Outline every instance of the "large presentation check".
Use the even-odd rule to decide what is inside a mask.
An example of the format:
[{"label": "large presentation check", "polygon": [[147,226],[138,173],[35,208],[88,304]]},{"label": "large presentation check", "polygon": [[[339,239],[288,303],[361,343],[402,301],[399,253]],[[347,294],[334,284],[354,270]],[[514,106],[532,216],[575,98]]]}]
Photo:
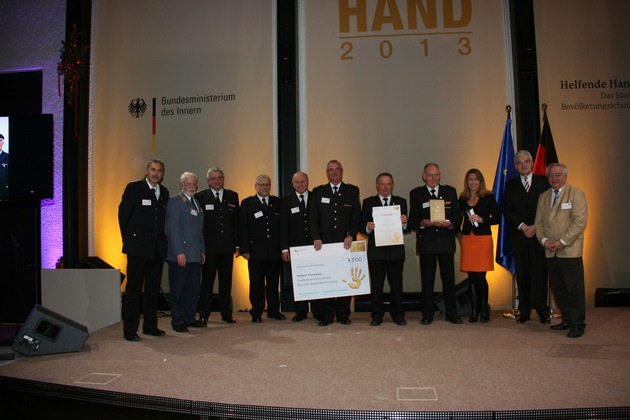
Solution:
[{"label": "large presentation check", "polygon": [[316,251],[313,245],[294,247],[290,248],[293,287],[295,301],[370,294],[370,284],[367,254],[367,245],[365,241],[355,241],[348,250],[344,249],[343,242],[330,244],[323,244],[320,250]]}]

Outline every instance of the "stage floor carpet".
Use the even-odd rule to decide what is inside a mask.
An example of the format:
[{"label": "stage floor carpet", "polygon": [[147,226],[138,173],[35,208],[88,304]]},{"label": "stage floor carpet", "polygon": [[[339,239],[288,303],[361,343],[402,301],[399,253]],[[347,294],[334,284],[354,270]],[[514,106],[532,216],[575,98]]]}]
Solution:
[{"label": "stage floor carpet", "polygon": [[[223,324],[214,313],[207,328],[191,329],[189,333],[176,333],[171,329],[169,316],[160,315],[159,326],[167,332],[163,337],[142,336],[140,343],[123,340],[121,323],[92,332],[82,350],[77,352],[25,357],[16,353],[16,359],[0,364],[0,389],[17,389],[14,381],[32,388],[43,387],[93,396],[104,395],[103,400],[135,401],[132,405],[177,412],[210,408],[209,418],[359,418],[422,418],[419,413],[433,413],[437,419],[440,413],[478,413],[480,418],[500,418],[496,412],[530,412],[556,410],[560,413],[571,413],[573,409],[612,409],[611,413],[630,412],[630,308],[588,308],[586,335],[577,339],[566,338],[567,331],[552,331],[535,317],[522,325],[494,310],[491,323],[454,325],[447,322],[438,314],[431,326],[420,325],[418,312],[407,313],[407,326],[398,326],[388,319],[379,327],[371,327],[369,312],[354,312],[351,325],[332,324],[321,328],[313,319],[291,323],[292,312],[282,321],[263,318],[262,324],[253,324],[248,313],[235,313],[236,324]],[[519,418],[543,418],[523,415]],[[473,418],[452,416],[443,418]]]}]

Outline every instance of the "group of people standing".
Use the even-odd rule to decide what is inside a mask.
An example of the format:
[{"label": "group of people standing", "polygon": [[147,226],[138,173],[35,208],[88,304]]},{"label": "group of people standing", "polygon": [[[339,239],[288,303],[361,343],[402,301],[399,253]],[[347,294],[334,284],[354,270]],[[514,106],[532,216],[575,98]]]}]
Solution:
[{"label": "group of people standing", "polygon": [[[439,265],[445,308],[445,320],[455,324],[462,324],[456,305],[454,256],[458,240],[461,247],[461,271],[468,273],[472,309],[469,322],[488,322],[490,318],[486,272],[494,269],[491,226],[500,223],[499,206],[479,170],[471,169],[466,173],[462,192],[458,195],[454,187],[442,184],[439,165],[427,162],[421,175],[425,185],[412,189],[409,201],[393,194],[395,178],[385,171],[376,177],[376,194],[360,202],[359,187],[343,182],[343,167],[338,160],[328,161],[326,168],[327,183],[310,190],[308,174],[296,171],[291,180],[294,191],[282,198],[271,195],[271,177],[260,174],[255,181],[255,194],[239,202],[238,194],[225,188],[223,171],[215,166],[207,171],[208,189],[198,191],[197,175],[186,171],[180,178],[180,192],[169,198],[167,189],[163,186],[164,162],[154,159],[147,163],[144,179],[128,183],[119,206],[119,219],[124,252],[128,258],[127,279],[123,308],[123,335],[128,341],[138,341],[140,303],[142,299],[143,334],[158,336],[166,334],[157,327],[157,307],[163,262],[168,262],[172,329],[177,332],[187,332],[189,327],[204,328],[211,313],[214,282],[218,272],[219,305],[222,321],[233,324],[231,300],[233,258],[240,255],[247,260],[252,323],[261,323],[265,310],[267,318],[282,320],[287,317],[280,311],[279,280],[283,262],[290,263],[289,247],[312,245],[317,251],[326,243],[342,243],[347,250],[360,233],[367,236],[371,291],[371,326],[379,326],[384,322],[385,308],[383,290],[386,279],[390,287],[389,311],[394,324],[406,326],[403,295],[404,244],[381,247],[375,245],[373,207],[400,205],[403,233],[416,233],[416,251],[419,257],[422,292],[422,325],[431,325],[435,308],[434,289],[436,271]],[[532,309],[536,310],[542,323],[550,323],[550,312],[547,303],[547,264],[549,268],[550,283],[562,313],[562,322],[551,329],[569,329],[569,337],[580,337],[584,331],[584,283],[581,251],[587,211],[583,192],[565,184],[567,171],[565,165],[553,164],[548,167],[548,179],[532,174],[533,161],[528,151],[519,151],[515,156],[515,165],[521,177],[506,184],[503,213],[512,228],[511,237],[515,257],[519,295],[519,323],[528,322]],[[351,297],[296,302],[293,322],[304,321],[310,311],[321,327],[336,322],[346,325],[351,324]],[[442,200],[445,220],[431,220],[430,200]]]}]

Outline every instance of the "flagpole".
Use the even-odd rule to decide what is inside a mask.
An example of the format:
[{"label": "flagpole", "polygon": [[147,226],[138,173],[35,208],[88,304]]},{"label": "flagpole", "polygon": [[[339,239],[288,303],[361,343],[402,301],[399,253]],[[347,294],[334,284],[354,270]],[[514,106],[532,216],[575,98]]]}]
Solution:
[{"label": "flagpole", "polygon": [[[548,281],[548,277],[547,275],[548,291],[548,305],[550,312],[550,319],[558,318],[562,315],[558,312],[554,311],[552,304],[553,300],[553,293],[551,289],[550,285]],[[548,106],[547,103],[542,103],[541,109],[543,112],[543,119],[544,119],[543,123],[547,125],[547,110]],[[553,163],[551,162],[545,162],[545,168],[548,163]],[[554,149],[555,151],[555,146]]]},{"label": "flagpole", "polygon": [[[518,307],[517,301],[518,297],[518,290],[517,285],[516,278],[515,274],[512,274],[512,310],[503,314],[504,318],[516,319],[518,315],[518,311],[517,307]],[[507,105],[505,109],[507,114],[508,121],[511,117],[511,106]]]}]

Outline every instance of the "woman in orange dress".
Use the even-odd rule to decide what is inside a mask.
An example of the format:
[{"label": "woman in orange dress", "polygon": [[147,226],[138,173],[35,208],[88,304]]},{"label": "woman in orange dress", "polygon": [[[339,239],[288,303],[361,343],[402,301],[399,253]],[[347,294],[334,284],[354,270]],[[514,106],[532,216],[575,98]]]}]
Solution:
[{"label": "woman in orange dress", "polygon": [[490,318],[490,308],[488,304],[488,284],[485,272],[494,270],[493,245],[491,226],[500,223],[500,212],[496,201],[492,193],[487,190],[482,172],[474,168],[467,171],[464,181],[464,188],[459,198],[459,206],[463,215],[463,221],[460,235],[461,251],[461,262],[460,271],[468,273],[471,297],[471,303],[472,309],[469,322],[474,323],[480,318],[481,322],[488,322]]}]

